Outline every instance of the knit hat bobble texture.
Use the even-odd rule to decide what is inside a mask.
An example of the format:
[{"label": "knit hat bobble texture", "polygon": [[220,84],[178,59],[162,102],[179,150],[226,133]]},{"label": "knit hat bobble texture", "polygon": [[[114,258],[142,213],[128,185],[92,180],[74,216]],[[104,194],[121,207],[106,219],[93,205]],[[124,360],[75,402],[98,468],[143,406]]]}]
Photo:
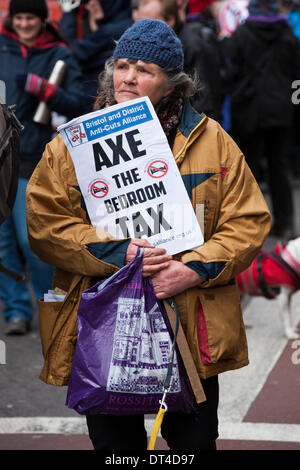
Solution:
[{"label": "knit hat bobble texture", "polygon": [[122,35],[115,49],[113,56],[115,58],[125,58],[139,60],[154,63],[162,68],[166,70],[183,71],[184,56],[181,42],[172,29],[165,22],[158,20],[144,19],[136,22]]},{"label": "knit hat bobble texture", "polygon": [[48,17],[48,10],[47,5],[45,0],[11,0],[9,7],[9,15],[12,16],[19,13],[30,13],[34,14],[44,20]]}]

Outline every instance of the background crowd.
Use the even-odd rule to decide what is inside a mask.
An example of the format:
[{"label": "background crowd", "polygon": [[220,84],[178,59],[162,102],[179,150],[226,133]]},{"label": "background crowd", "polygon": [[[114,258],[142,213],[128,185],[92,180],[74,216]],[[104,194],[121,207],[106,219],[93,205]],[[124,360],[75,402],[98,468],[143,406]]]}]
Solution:
[{"label": "background crowd", "polygon": [[[297,132],[300,114],[293,85],[300,77],[300,2],[291,0],[249,0],[246,16],[242,10],[247,2],[239,0],[101,0],[63,1],[59,20],[55,22],[49,19],[49,0],[11,0],[3,17],[0,38],[0,79],[6,83],[6,103],[17,105],[17,115],[25,128],[21,138],[21,161],[18,193],[13,213],[0,228],[0,258],[7,267],[26,274],[26,280],[19,284],[0,272],[0,299],[4,304],[3,314],[7,323],[6,334],[24,334],[29,331],[36,302],[51,287],[52,267],[42,263],[32,251],[28,241],[26,225],[25,191],[33,170],[38,163],[46,145],[55,133],[55,125],[59,119],[68,120],[92,110],[98,87],[98,76],[104,69],[106,60],[112,55],[116,42],[127,28],[141,18],[161,19],[172,27],[182,42],[185,58],[184,69],[198,81],[198,91],[192,102],[195,109],[218,121],[240,146],[253,173],[259,183],[270,190],[273,220],[272,234],[284,241],[296,237],[294,216],[293,185],[300,176],[300,138]],[[224,7],[229,11],[241,7],[234,30],[228,31],[221,22],[221,14],[224,21]],[[49,79],[54,66],[60,59],[68,65],[60,83],[53,84]],[[39,102],[47,103],[52,119],[42,123],[35,116]],[[24,4],[31,17],[31,28],[25,29],[23,23]],[[33,39],[29,33],[34,26],[37,32]],[[77,8],[68,8],[74,2]]]}]

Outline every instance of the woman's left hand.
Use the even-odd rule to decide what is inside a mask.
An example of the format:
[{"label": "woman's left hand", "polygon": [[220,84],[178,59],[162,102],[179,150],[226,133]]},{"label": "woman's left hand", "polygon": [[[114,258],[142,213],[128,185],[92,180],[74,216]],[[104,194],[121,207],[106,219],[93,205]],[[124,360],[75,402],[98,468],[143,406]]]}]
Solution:
[{"label": "woman's left hand", "polygon": [[196,272],[189,268],[181,262],[172,260],[168,262],[168,267],[151,276],[151,278],[156,295],[158,299],[162,300],[180,293],[192,287],[198,286],[204,281]]}]

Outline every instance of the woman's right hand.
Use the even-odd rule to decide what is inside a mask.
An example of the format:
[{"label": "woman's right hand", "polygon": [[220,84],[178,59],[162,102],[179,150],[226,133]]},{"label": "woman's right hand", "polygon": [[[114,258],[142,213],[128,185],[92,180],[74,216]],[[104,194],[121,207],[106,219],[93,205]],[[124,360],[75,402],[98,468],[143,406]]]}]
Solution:
[{"label": "woman's right hand", "polygon": [[130,263],[135,257],[139,246],[144,248],[143,271],[143,276],[146,277],[153,275],[158,272],[168,267],[170,259],[172,261],[172,256],[166,254],[166,250],[160,248],[156,248],[152,245],[145,239],[137,239],[133,238],[130,242],[127,249],[126,258],[126,264]]}]

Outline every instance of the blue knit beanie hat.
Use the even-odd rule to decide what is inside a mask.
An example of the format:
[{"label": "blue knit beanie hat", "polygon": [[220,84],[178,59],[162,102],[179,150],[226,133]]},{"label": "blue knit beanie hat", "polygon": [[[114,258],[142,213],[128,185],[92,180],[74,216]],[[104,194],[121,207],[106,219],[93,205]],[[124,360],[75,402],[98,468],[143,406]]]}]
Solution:
[{"label": "blue knit beanie hat", "polygon": [[129,28],[125,31],[118,42],[113,55],[114,58],[123,58],[134,59],[154,63],[163,69],[177,71],[183,71],[184,57],[183,50],[181,42],[172,29],[168,24],[161,20],[143,19],[136,22]]},{"label": "blue knit beanie hat", "polygon": [[250,16],[251,15],[276,16],[279,15],[280,11],[280,7],[279,2],[278,0],[250,0],[248,8]]}]

